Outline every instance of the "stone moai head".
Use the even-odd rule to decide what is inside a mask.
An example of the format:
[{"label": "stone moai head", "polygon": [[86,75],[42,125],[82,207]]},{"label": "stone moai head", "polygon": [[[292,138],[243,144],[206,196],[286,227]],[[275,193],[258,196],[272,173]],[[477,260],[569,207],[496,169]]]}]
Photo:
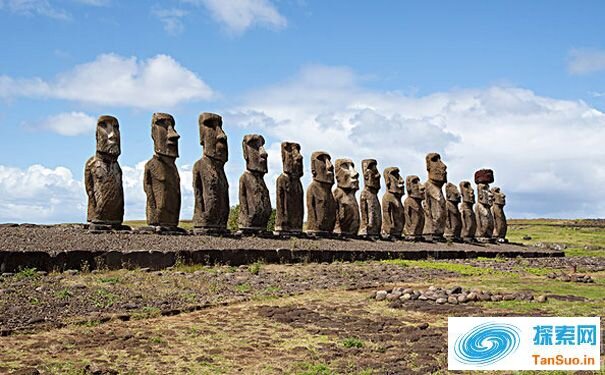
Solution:
[{"label": "stone moai head", "polygon": [[470,181],[463,181],[459,184],[463,202],[468,203],[474,204],[475,202],[475,196],[473,188]]},{"label": "stone moai head", "polygon": [[441,186],[447,181],[447,169],[446,165],[442,162],[440,154],[436,153],[428,153],[425,159],[426,163],[426,167],[428,172],[428,179],[435,184]]},{"label": "stone moai head", "polygon": [[493,195],[491,191],[490,192],[489,187],[487,184],[479,183],[478,185],[477,183],[478,202],[484,205],[491,206],[493,203]]},{"label": "stone moai head", "polygon": [[264,137],[262,135],[254,134],[244,135],[242,145],[244,158],[246,162],[246,170],[253,172],[258,172],[265,175],[268,171],[267,162],[268,155],[264,147],[265,141]]},{"label": "stone moai head", "polygon": [[200,143],[202,146],[204,155],[223,163],[226,163],[228,159],[228,150],[227,137],[222,128],[222,116],[212,113],[202,113],[199,117],[198,122],[200,139]]},{"label": "stone moai head", "polygon": [[178,140],[180,136],[176,131],[174,118],[170,114],[162,113],[154,113],[152,117],[152,130],[151,134],[154,142],[154,150],[156,154],[173,158],[177,158],[179,156],[178,149]]},{"label": "stone moai head", "polygon": [[283,167],[283,172],[296,178],[299,178],[303,176],[303,157],[300,151],[300,144],[292,142],[281,142],[281,151]]},{"label": "stone moai head", "polygon": [[121,153],[119,124],[117,119],[112,116],[105,115],[99,117],[97,121],[96,132],[96,148],[97,152],[113,157],[118,157]]},{"label": "stone moai head", "polygon": [[395,167],[389,167],[385,169],[383,174],[388,192],[389,192],[398,196],[402,196],[404,193],[404,182],[403,178],[400,174],[399,168]]},{"label": "stone moai head", "polygon": [[461,196],[457,186],[451,183],[447,183],[445,188],[446,196],[446,200],[450,201],[457,204],[461,202]]},{"label": "stone moai head", "polygon": [[354,162],[350,159],[337,159],[335,163],[335,170],[337,185],[339,187],[342,189],[353,190],[359,190],[359,173],[355,169]]},{"label": "stone moai head", "polygon": [[311,159],[311,168],[313,179],[318,182],[330,184],[330,185],[334,184],[334,167],[331,161],[331,157],[328,153],[321,151],[317,151],[312,154]]},{"label": "stone moai head", "polygon": [[381,176],[379,171],[377,167],[377,161],[374,159],[366,159],[362,161],[362,171],[363,173],[365,186],[376,191],[380,190],[381,186],[380,180]]},{"label": "stone moai head", "polygon": [[421,182],[419,177],[415,175],[411,175],[406,177],[407,193],[409,197],[417,199],[425,199],[425,187]]},{"label": "stone moai head", "polygon": [[501,206],[505,206],[506,202],[506,196],[501,190],[499,187],[494,187],[490,190],[493,196],[493,203],[496,205]]}]

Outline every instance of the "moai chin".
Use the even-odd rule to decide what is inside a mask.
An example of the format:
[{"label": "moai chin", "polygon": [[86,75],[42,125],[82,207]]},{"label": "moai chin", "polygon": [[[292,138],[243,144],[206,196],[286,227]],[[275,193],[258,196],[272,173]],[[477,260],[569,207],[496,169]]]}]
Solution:
[{"label": "moai chin", "polygon": [[307,233],[316,236],[329,236],[333,232],[336,220],[336,203],[332,193],[331,188],[334,183],[334,168],[329,154],[322,151],[317,151],[312,154],[311,159],[311,168],[313,179],[307,189],[306,197],[307,213]]},{"label": "moai chin", "polygon": [[447,240],[454,241],[460,241],[461,237],[462,223],[461,214],[458,207],[461,200],[461,196],[457,186],[451,183],[447,183],[445,187],[447,216],[446,225],[444,236]]},{"label": "moai chin", "polygon": [[252,234],[265,232],[272,211],[269,192],[264,180],[264,175],[268,172],[267,163],[267,153],[264,147],[265,141],[263,136],[256,134],[244,135],[242,145],[244,158],[246,162],[246,169],[240,178],[239,183],[239,207],[238,226],[240,231],[244,234]]},{"label": "moai chin", "polygon": [[174,118],[170,114],[162,113],[154,113],[152,117],[151,134],[154,144],[155,155],[146,164],[144,170],[144,189],[147,196],[146,213],[148,225],[154,227],[157,231],[182,232],[183,230],[178,227],[181,202],[180,183],[180,178],[175,162],[179,155],[178,150],[178,141],[180,137],[176,131]]},{"label": "moai chin", "polygon": [[382,201],[382,236],[388,239],[397,239],[401,238],[405,221],[403,206],[401,202],[401,199],[404,193],[404,182],[400,174],[399,168],[395,167],[389,167],[385,169],[383,174],[387,190],[383,196]]},{"label": "moai chin", "polygon": [[381,177],[377,167],[377,161],[374,159],[366,159],[362,161],[362,171],[364,179],[364,188],[361,193],[360,198],[361,224],[360,222],[359,236],[375,239],[379,237],[382,226],[382,215],[381,206],[377,194],[381,187],[380,181]]},{"label": "moai chin", "polygon": [[354,236],[359,232],[360,220],[359,206],[355,195],[359,188],[359,174],[355,169],[354,162],[350,159],[337,159],[335,163],[335,170],[337,186],[333,193],[336,204],[336,220],[334,233],[344,236]]},{"label": "moai chin", "polygon": [[117,159],[121,153],[119,124],[117,119],[112,116],[100,116],[97,121],[96,132],[96,153],[85,163],[85,186],[88,197],[87,219],[90,230],[130,229],[122,226],[124,211],[124,197],[122,179],[122,172]]},{"label": "moai chin", "polygon": [[476,222],[476,218],[473,206],[475,203],[475,196],[473,188],[470,181],[462,181],[459,185],[462,198],[462,202],[460,206],[462,225],[461,236],[463,241],[468,242],[475,242],[475,235],[477,227]]},{"label": "moai chin", "polygon": [[475,211],[477,226],[477,230],[475,236],[479,242],[489,242],[493,239],[494,225],[494,219],[491,211],[491,207],[493,203],[493,196],[489,189],[489,184],[479,183],[477,185],[477,198],[478,202],[475,206]]},{"label": "moai chin", "polygon": [[277,233],[298,235],[302,232],[304,209],[304,202],[303,187],[300,179],[303,175],[303,157],[300,151],[300,144],[292,142],[281,142],[281,151],[283,167],[283,171],[277,179],[276,186],[276,207],[275,230]]},{"label": "moai chin", "polygon": [[429,241],[442,241],[447,218],[446,202],[443,194],[442,187],[447,181],[447,166],[442,162],[441,157],[438,153],[430,153],[426,155],[426,166],[428,173],[428,180],[425,184],[425,193],[426,195],[424,203],[425,219],[425,226],[423,232],[425,239]]},{"label": "moai chin", "polygon": [[222,127],[222,117],[213,113],[202,113],[198,120],[200,143],[203,148],[203,156],[193,165],[193,188],[195,204],[193,218],[194,233],[203,234],[222,234],[227,232],[227,225],[230,207],[229,202],[229,187],[225,172],[224,166],[228,159],[228,150],[227,137]]},{"label": "moai chin", "polygon": [[502,243],[506,243],[507,225],[506,217],[504,211],[504,207],[506,203],[506,197],[499,187],[493,187],[491,190],[493,197],[492,213],[494,220],[494,229],[493,236],[498,242]]},{"label": "moai chin", "polygon": [[404,229],[405,239],[411,241],[421,241],[423,238],[423,233],[425,222],[425,215],[422,202],[425,198],[425,187],[420,181],[419,177],[415,175],[411,175],[406,177],[407,196],[404,202],[404,207],[405,227]]}]

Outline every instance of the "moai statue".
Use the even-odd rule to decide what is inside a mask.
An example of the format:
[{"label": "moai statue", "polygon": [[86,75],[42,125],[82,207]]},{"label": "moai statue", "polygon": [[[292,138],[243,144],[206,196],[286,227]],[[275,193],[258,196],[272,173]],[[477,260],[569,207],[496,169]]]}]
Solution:
[{"label": "moai statue", "polygon": [[313,179],[307,189],[306,197],[307,211],[307,234],[315,236],[330,236],[334,228],[336,220],[336,203],[332,193],[331,188],[334,183],[334,167],[331,162],[331,158],[329,154],[323,151],[313,152],[311,159],[311,168]]},{"label": "moai statue", "polygon": [[374,159],[367,159],[362,161],[362,171],[364,179],[364,188],[361,193],[360,198],[361,221],[360,226],[359,235],[366,238],[375,239],[379,237],[382,225],[382,217],[381,206],[377,194],[381,187],[380,182],[381,176],[377,168],[377,161]]},{"label": "moai statue", "polygon": [[470,181],[462,181],[459,185],[462,197],[462,202],[460,206],[462,225],[461,236],[463,241],[468,242],[475,242],[475,235],[477,226],[475,213],[473,207],[475,203],[475,196],[473,188]]},{"label": "moai statue", "polygon": [[447,216],[446,225],[444,236],[447,240],[454,241],[460,241],[461,239],[462,221],[460,212],[458,206],[461,201],[460,191],[459,193],[457,186],[451,183],[447,183],[445,187]]},{"label": "moai statue", "polygon": [[180,137],[176,131],[174,118],[170,114],[162,113],[154,113],[152,117],[151,133],[154,144],[154,156],[146,164],[144,170],[144,189],[147,196],[146,212],[147,224],[159,232],[184,232],[178,226],[181,203],[180,178],[175,162],[178,155],[178,141]]},{"label": "moai statue", "polygon": [[421,241],[423,238],[423,233],[425,222],[425,215],[422,202],[425,198],[425,189],[418,176],[411,175],[406,177],[406,187],[408,196],[406,198],[404,202],[404,208],[405,226],[404,228],[405,240],[412,241]]},{"label": "moai statue", "polygon": [[304,202],[303,187],[300,179],[303,175],[303,157],[300,151],[300,144],[291,142],[281,142],[281,151],[283,167],[283,173],[277,178],[276,187],[276,207],[275,232],[282,234],[293,234],[297,235],[302,233],[304,210]]},{"label": "moai statue", "polygon": [[344,236],[354,236],[358,233],[360,224],[360,215],[359,206],[355,195],[359,188],[359,174],[355,169],[354,162],[350,159],[337,159],[335,163],[335,171],[337,186],[333,193],[336,204],[336,220],[334,233]]},{"label": "moai statue", "polygon": [[122,225],[124,213],[124,197],[122,181],[122,172],[117,160],[121,152],[119,125],[118,120],[111,116],[100,116],[97,122],[96,133],[96,154],[85,163],[85,186],[88,197],[87,221],[89,222],[89,229],[93,231],[100,230],[123,229],[131,229]]},{"label": "moai statue", "polygon": [[477,230],[475,236],[479,242],[489,242],[492,240],[494,229],[494,219],[491,211],[491,207],[493,203],[493,196],[489,189],[489,184],[494,182],[493,171],[489,169],[483,169],[475,172],[475,182],[477,185],[477,197],[478,201],[475,207],[475,211],[477,226]]},{"label": "moai statue", "polygon": [[493,187],[491,190],[493,197],[492,213],[494,220],[494,229],[493,236],[498,242],[502,243],[506,243],[507,225],[506,217],[504,211],[504,207],[506,203],[506,197],[499,187]]},{"label": "moai statue", "polygon": [[193,165],[193,188],[195,203],[193,218],[194,233],[201,234],[222,234],[227,233],[227,223],[230,209],[229,202],[228,182],[224,170],[224,166],[228,159],[228,152],[227,137],[222,128],[222,117],[212,113],[202,113],[199,117],[198,124],[201,144],[203,148],[203,157]]},{"label": "moai statue", "polygon": [[240,178],[239,183],[239,206],[238,227],[242,234],[259,234],[265,232],[272,210],[270,199],[269,192],[264,180],[264,175],[268,172],[267,161],[267,153],[264,148],[265,140],[263,136],[256,134],[244,135],[242,145],[244,158],[246,162],[246,169]]},{"label": "moai statue", "polygon": [[425,220],[425,226],[423,232],[425,239],[429,241],[442,241],[447,218],[446,201],[443,194],[442,187],[447,181],[446,165],[442,161],[439,153],[430,153],[426,155],[426,166],[428,173],[428,181],[424,184],[426,197],[424,202]]},{"label": "moai statue", "polygon": [[383,174],[387,190],[383,196],[382,201],[382,234],[385,239],[399,239],[402,235],[405,219],[401,199],[404,193],[404,182],[399,172],[399,168],[395,167],[389,167],[385,169]]}]

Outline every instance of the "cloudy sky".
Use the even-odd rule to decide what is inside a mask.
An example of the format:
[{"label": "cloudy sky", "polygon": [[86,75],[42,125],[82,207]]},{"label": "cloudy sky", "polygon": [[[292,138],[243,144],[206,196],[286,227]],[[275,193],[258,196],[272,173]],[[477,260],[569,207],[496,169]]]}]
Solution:
[{"label": "cloudy sky", "polygon": [[[306,162],[314,150],[328,150],[333,158],[350,157],[360,166],[362,158],[378,158],[380,169],[398,165],[403,175],[415,174],[425,178],[424,154],[439,151],[448,166],[449,181],[471,180],[474,171],[485,166],[495,170],[496,182],[508,195],[508,217],[605,217],[605,146],[605,46],[602,17],[605,7],[602,1],[563,2],[455,1],[179,0],[129,1],[107,0],[0,0],[0,32],[3,36],[0,85],[0,222],[84,222],[86,199],[82,181],[84,163],[95,151],[94,129],[97,116],[110,113],[119,119],[122,132],[122,163],[128,219],[144,219],[145,198],[140,180],[143,166],[153,153],[149,122],[154,111],[174,114],[181,139],[179,165],[183,187],[182,219],[192,216],[191,166],[201,155],[196,122],[200,112],[222,113],[231,153],[227,167],[232,204],[237,202],[237,181],[244,168],[241,152],[242,135],[257,132],[266,137],[270,170],[266,180],[273,195],[275,179],[282,169],[278,143],[285,140],[300,142]],[[309,183],[310,168],[306,163],[304,183]]]}]

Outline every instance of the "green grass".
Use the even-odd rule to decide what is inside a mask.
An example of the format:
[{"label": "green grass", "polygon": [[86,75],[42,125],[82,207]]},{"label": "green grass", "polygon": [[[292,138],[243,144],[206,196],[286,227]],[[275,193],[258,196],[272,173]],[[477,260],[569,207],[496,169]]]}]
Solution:
[{"label": "green grass", "polygon": [[301,375],[334,375],[335,373],[328,365],[321,363],[317,364],[305,363],[300,363],[297,367],[301,369],[295,373]]},{"label": "green grass", "polygon": [[390,260],[383,260],[384,263],[392,264],[407,267],[414,267],[443,270],[454,272],[464,276],[475,276],[493,274],[501,274],[501,272],[492,269],[481,267],[477,267],[469,265],[435,261],[427,260],[409,260],[394,259]]},{"label": "green grass", "polygon": [[235,286],[235,290],[238,292],[242,293],[246,293],[250,291],[251,289],[251,288],[250,284],[246,283],[242,283],[244,284],[239,284]]},{"label": "green grass", "polygon": [[362,348],[364,345],[363,341],[357,338],[351,337],[347,338],[345,338],[342,343],[345,348]]},{"label": "green grass", "polygon": [[22,268],[15,276],[16,280],[21,280],[29,278],[36,278],[38,277],[37,270],[36,268]]},{"label": "green grass", "polygon": [[259,274],[262,266],[262,263],[257,261],[251,264],[248,269],[251,274],[257,275]]},{"label": "green grass", "polygon": [[105,289],[98,289],[91,299],[96,308],[107,308],[112,306],[119,298],[118,296],[112,293]]}]

